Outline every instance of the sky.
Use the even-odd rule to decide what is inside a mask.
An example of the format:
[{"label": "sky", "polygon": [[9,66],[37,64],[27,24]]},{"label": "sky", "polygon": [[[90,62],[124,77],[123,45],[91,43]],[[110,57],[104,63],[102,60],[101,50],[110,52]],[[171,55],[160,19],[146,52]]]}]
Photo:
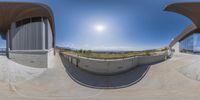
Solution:
[{"label": "sky", "polygon": [[[169,45],[169,43],[189,25],[192,23],[191,20],[186,17],[179,14],[165,11],[163,11],[166,6],[173,3],[179,2],[183,2],[200,1],[200,0],[8,0],[6,1],[32,2],[36,2],[43,3],[49,6],[52,10],[54,14],[55,19],[56,35],[56,45],[63,47],[70,47],[75,49],[98,50],[134,50],[132,51],[152,49],[164,47]],[[5,42],[0,38],[0,48],[5,46]]]}]

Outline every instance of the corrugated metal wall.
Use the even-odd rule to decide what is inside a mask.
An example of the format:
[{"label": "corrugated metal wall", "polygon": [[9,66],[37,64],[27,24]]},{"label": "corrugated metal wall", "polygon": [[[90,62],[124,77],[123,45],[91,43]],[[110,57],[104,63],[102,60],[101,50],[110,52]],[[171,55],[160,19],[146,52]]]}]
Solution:
[{"label": "corrugated metal wall", "polygon": [[22,26],[16,28],[15,22],[11,25],[10,38],[10,49],[13,50],[43,50],[52,48],[52,44],[53,40],[51,28],[48,20],[46,18],[45,20],[47,21],[41,22],[34,22],[26,24]]},{"label": "corrugated metal wall", "polygon": [[46,19],[44,20],[45,24],[46,38],[46,49],[51,49],[53,46],[53,35],[50,24],[48,20],[49,19]]}]

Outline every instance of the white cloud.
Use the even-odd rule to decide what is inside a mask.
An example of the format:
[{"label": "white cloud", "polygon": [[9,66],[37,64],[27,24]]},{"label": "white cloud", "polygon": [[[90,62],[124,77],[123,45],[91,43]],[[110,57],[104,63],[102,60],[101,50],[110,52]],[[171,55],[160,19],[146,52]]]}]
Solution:
[{"label": "white cloud", "polygon": [[93,50],[102,50],[115,51],[127,51],[136,50],[136,48],[129,46],[109,46],[101,45],[103,46],[98,46],[90,48]]},{"label": "white cloud", "polygon": [[68,42],[69,43],[62,43],[58,44],[58,46],[63,47],[67,47],[74,48],[76,46],[72,43]]}]

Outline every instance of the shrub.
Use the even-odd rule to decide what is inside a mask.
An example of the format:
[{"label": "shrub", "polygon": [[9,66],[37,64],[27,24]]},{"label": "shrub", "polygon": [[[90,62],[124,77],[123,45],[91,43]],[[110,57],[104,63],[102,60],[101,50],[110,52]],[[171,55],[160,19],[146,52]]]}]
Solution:
[{"label": "shrub", "polygon": [[150,51],[146,51],[144,52],[146,56],[150,56]]}]

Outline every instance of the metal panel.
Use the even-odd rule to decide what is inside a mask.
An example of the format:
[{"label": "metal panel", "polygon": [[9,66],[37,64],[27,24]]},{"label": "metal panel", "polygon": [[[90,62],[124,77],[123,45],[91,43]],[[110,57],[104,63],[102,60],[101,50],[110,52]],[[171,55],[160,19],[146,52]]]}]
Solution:
[{"label": "metal panel", "polygon": [[53,35],[51,27],[48,19],[45,19],[44,21],[45,25],[46,37],[46,49],[51,49],[53,46]]},{"label": "metal panel", "polygon": [[12,29],[11,27],[12,32],[11,30],[11,48],[12,46],[11,50],[40,50],[44,49],[45,45],[44,47],[45,42],[44,44],[45,31],[44,28],[45,28],[45,24],[42,22],[34,22],[32,23],[31,23],[21,26],[17,28],[13,27],[16,25],[13,25]]}]

